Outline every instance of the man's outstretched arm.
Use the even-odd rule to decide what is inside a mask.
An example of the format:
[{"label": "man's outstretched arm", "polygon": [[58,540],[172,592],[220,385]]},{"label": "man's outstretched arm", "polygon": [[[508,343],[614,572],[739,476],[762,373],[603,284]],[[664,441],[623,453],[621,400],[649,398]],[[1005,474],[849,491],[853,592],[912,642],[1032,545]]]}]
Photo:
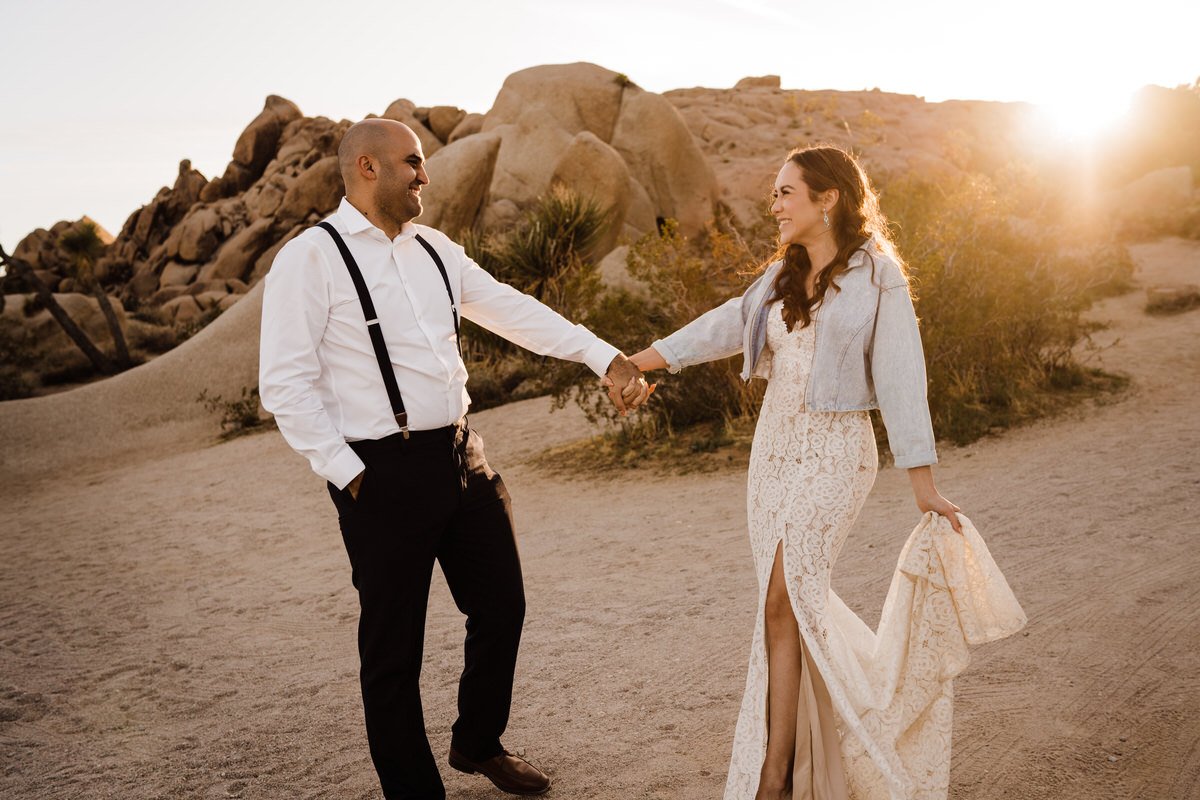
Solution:
[{"label": "man's outstretched arm", "polygon": [[609,396],[620,413],[624,414],[642,404],[649,395],[649,388],[637,367],[615,347],[602,340],[584,326],[573,324],[556,312],[535,299],[496,279],[464,255],[462,259],[462,290],[461,307],[463,316],[517,344],[538,354],[584,363],[605,381]]}]

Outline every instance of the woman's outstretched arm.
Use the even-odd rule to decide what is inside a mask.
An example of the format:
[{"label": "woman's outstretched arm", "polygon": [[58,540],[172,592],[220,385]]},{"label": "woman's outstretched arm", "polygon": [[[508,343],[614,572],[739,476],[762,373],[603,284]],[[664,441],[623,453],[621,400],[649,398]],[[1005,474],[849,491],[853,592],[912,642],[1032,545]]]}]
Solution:
[{"label": "woman's outstretched arm", "polygon": [[657,369],[663,369],[668,368],[668,363],[658,351],[652,347],[647,348],[629,357],[629,360],[633,362],[642,372],[646,372]]}]

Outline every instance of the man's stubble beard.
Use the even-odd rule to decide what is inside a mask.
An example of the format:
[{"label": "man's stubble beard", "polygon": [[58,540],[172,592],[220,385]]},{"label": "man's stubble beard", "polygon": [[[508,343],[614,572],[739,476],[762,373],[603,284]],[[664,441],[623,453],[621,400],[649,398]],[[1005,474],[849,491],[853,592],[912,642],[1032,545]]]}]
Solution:
[{"label": "man's stubble beard", "polygon": [[401,225],[419,216],[423,210],[419,196],[414,196],[410,193],[411,185],[406,185],[395,194],[388,193],[386,204],[381,207],[381,211],[397,223]]}]

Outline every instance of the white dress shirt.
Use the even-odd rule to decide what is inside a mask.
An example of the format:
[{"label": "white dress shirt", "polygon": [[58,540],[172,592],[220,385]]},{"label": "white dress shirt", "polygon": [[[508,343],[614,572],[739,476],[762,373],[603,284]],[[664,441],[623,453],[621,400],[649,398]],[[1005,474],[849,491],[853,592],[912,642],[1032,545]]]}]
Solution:
[{"label": "white dress shirt", "polygon": [[[435,262],[414,237],[418,232],[441,256],[461,315],[535,353],[584,363],[601,377],[619,351],[583,327],[571,323],[545,305],[497,280],[467,257],[462,247],[438,231],[409,221],[393,241],[344,198],[336,212],[326,219],[340,232],[360,268],[374,304],[412,431],[434,429],[457,422],[467,411],[470,401],[466,388],[467,372],[458,350],[450,300]],[[260,393],[263,406],[272,413],[287,443],[309,460],[314,472],[343,489],[365,466],[346,441],[382,438],[398,432],[357,293],[341,255],[329,233],[314,226],[282,247],[265,279],[260,349]]]}]

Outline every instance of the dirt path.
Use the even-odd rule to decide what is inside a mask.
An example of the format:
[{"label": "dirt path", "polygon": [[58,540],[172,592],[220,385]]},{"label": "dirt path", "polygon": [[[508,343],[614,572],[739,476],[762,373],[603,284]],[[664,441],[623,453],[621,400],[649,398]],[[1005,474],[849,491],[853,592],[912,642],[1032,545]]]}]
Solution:
[{"label": "dirt path", "polygon": [[[80,452],[72,468],[31,476],[1,459],[4,494],[0,523],[0,796],[7,798],[377,798],[361,722],[354,643],[356,606],[345,558],[323,485],[274,433],[198,450],[188,446],[97,462],[103,451]],[[959,682],[951,798],[1176,799],[1200,797],[1200,551],[1195,534],[1200,501],[1200,311],[1161,319],[1145,316],[1140,292],[1105,302],[1095,314],[1114,323],[1100,338],[1104,365],[1131,374],[1135,388],[1118,400],[943,454],[939,483],[974,519],[1031,618],[1025,634],[981,648]],[[669,478],[634,471],[615,480],[586,481],[545,474],[523,462],[542,445],[571,439],[587,428],[573,411],[548,415],[543,401],[531,401],[474,416],[515,498],[530,604],[508,743],[555,773],[557,798],[701,800],[720,796],[742,686],[755,594],[744,529],[744,475],[740,472]],[[889,469],[881,477],[834,575],[837,592],[869,620],[876,620],[900,545],[917,519],[902,472]],[[438,575],[431,604],[424,685],[430,735],[437,753],[448,745],[463,625]],[[1200,244],[1168,241],[1135,249],[1146,283],[1200,281]],[[444,770],[451,798],[500,798],[486,783]]]}]

